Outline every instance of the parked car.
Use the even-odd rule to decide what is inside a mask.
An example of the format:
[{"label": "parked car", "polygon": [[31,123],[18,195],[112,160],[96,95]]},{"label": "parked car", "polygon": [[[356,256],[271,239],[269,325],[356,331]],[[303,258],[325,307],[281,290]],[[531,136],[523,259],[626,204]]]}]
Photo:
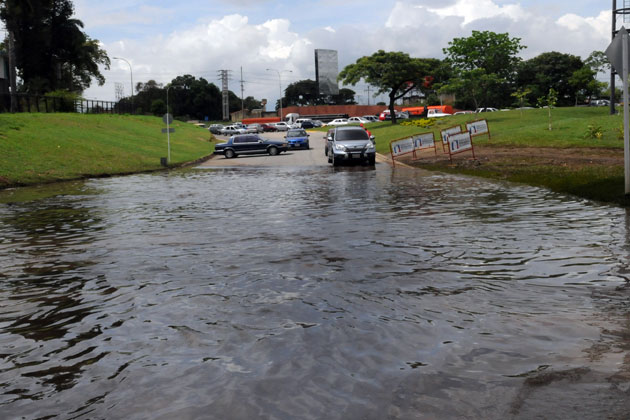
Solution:
[{"label": "parked car", "polygon": [[274,125],[270,124],[261,124],[261,126],[263,130],[263,132],[274,132],[278,131],[276,127]]},{"label": "parked car", "polygon": [[466,110],[462,111],[457,111],[452,115],[456,115],[473,114],[474,112],[475,111]]},{"label": "parked car", "polygon": [[322,121],[318,120],[312,120],[312,122],[315,128],[316,127],[321,127],[325,124]]},{"label": "parked car", "polygon": [[369,135],[362,127],[350,126],[348,127],[336,127],[332,136],[327,140],[328,148],[328,162],[335,166],[339,166],[342,162],[353,161],[359,161],[364,162],[371,166],[375,165],[375,157],[376,153],[375,148],[374,137]]},{"label": "parked car", "polygon": [[364,124],[367,123],[372,122],[362,117],[355,117],[357,116],[348,118],[348,123]]},{"label": "parked car", "polygon": [[370,122],[378,122],[379,120],[377,116],[371,115],[363,115],[362,118],[369,121]]},{"label": "parked car", "polygon": [[257,134],[246,134],[242,135],[231,136],[227,142],[218,144],[215,147],[214,154],[221,154],[225,156],[225,158],[234,158],[241,154],[265,154],[267,153],[272,156],[287,151],[287,143],[285,142],[265,139]]},{"label": "parked car", "polygon": [[340,119],[335,119],[325,125],[329,126],[336,126],[347,125],[348,123],[348,119],[344,118],[338,118]]},{"label": "parked car", "polygon": [[335,128],[330,128],[324,136],[324,138],[326,141],[324,151],[325,156],[328,156],[328,153],[329,143],[332,142],[332,137],[334,136]]},{"label": "parked car", "polygon": [[477,108],[475,111],[475,113],[488,112],[494,112],[498,111],[498,109],[490,107],[480,107],[482,108]]},{"label": "parked car", "polygon": [[221,131],[224,127],[224,125],[220,124],[211,124],[208,129],[212,134],[220,134]]},{"label": "parked car", "polygon": [[291,127],[285,122],[278,122],[273,124],[277,131],[286,131]]},{"label": "parked car", "polygon": [[246,129],[236,125],[231,125],[223,128],[220,132],[220,134],[225,135],[229,135],[244,134],[248,133]]},{"label": "parked car", "polygon": [[207,128],[205,124],[203,123],[195,123],[194,125],[200,128],[206,129]]},{"label": "parked car", "polygon": [[605,99],[600,99],[596,100],[592,100],[589,104],[591,106],[608,106],[610,105],[610,101]]},{"label": "parked car", "polygon": [[303,129],[305,129],[314,128],[315,126],[312,120],[305,120],[300,123],[300,127]]},{"label": "parked car", "polygon": [[251,133],[261,133],[264,131],[261,124],[255,123],[251,124],[250,123],[247,127],[248,132]]},{"label": "parked car", "polygon": [[302,148],[309,149],[309,136],[304,129],[289,129],[285,137],[288,143],[288,147],[292,149],[295,148]]},{"label": "parked car", "polygon": [[[379,121],[391,120],[390,110],[384,110],[379,116]],[[396,111],[396,118],[399,119],[407,119],[409,118],[409,114],[398,111]]]}]

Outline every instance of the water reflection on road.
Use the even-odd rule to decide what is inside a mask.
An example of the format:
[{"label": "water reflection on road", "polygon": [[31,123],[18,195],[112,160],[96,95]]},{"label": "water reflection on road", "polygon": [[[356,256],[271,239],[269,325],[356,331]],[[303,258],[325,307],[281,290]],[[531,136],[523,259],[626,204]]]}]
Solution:
[{"label": "water reflection on road", "polygon": [[626,412],[630,380],[627,269],[629,247],[625,211],[532,188],[377,166],[376,171],[363,167],[255,168],[204,169],[97,180],[67,185],[43,198],[23,200],[10,191],[0,192],[0,325],[0,412],[18,418],[196,418],[241,419],[531,418],[535,416],[605,418]]}]

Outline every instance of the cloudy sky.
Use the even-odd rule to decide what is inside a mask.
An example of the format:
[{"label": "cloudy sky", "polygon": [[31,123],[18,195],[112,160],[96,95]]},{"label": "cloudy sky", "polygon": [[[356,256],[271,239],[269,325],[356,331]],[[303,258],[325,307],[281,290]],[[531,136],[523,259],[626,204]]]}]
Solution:
[{"label": "cloudy sky", "polygon": [[[472,30],[489,30],[521,38],[521,43],[527,47],[520,55],[526,59],[548,51],[570,53],[585,58],[594,50],[604,50],[610,42],[611,16],[611,1],[579,0],[413,0],[409,1],[337,0],[274,0],[190,0],[184,3],[164,0],[74,0],[76,17],[83,21],[87,35],[100,41],[110,57],[123,57],[132,64],[134,83],[150,80],[166,83],[179,75],[190,74],[220,85],[218,70],[230,70],[230,89],[240,95],[241,67],[245,95],[275,103],[279,95],[278,73],[265,69],[290,70],[282,73],[282,85],[307,78],[315,79],[314,48],[338,49],[340,68],[380,49],[406,52],[415,57],[443,58],[442,50],[453,38],[470,36]],[[94,86],[84,93],[86,97],[110,100],[115,99],[115,83],[123,83],[126,96],[130,91],[129,65],[119,60],[112,60],[111,70],[102,70],[108,82],[102,86]],[[352,87],[357,93],[359,102],[365,104],[368,100],[367,85]],[[376,99],[370,95],[370,103],[374,103]]]}]

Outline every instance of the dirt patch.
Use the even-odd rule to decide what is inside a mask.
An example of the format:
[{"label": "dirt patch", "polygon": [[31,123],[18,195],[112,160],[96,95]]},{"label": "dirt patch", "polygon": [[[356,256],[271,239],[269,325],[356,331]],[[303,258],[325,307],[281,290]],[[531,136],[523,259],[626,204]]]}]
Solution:
[{"label": "dirt patch", "polygon": [[408,155],[399,160],[414,166],[435,165],[460,168],[476,167],[490,164],[495,165],[508,164],[517,166],[534,164],[539,165],[557,165],[565,167],[578,169],[587,166],[623,166],[624,153],[622,149],[580,148],[531,148],[475,146],[475,159],[472,158],[472,153],[468,152],[454,155],[452,163],[449,159],[448,155],[443,153],[439,145],[437,156],[431,152],[424,151],[415,159]]}]

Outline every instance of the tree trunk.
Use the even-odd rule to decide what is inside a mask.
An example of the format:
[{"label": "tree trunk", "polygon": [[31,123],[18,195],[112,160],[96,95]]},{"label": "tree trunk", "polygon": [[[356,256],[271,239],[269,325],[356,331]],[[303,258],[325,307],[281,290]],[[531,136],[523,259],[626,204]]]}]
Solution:
[{"label": "tree trunk", "polygon": [[395,99],[395,93],[393,90],[389,95],[390,102],[389,107],[392,124],[396,124],[396,115],[394,107]]}]

